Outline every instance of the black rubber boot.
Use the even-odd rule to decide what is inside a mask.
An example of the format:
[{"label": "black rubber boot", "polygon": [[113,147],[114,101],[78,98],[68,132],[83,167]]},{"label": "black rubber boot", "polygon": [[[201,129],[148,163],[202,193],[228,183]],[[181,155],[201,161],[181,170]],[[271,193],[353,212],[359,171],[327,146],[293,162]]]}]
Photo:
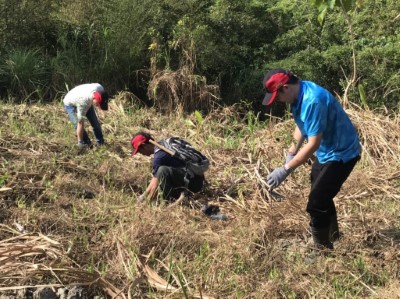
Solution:
[{"label": "black rubber boot", "polygon": [[331,242],[334,242],[340,239],[341,235],[338,225],[337,216],[336,214],[330,216],[330,221],[329,234],[329,238]]},{"label": "black rubber boot", "polygon": [[322,228],[323,229],[318,228],[310,227],[314,243],[317,248],[321,250],[326,249],[333,249],[333,245],[329,238],[330,236],[330,227]]},{"label": "black rubber boot", "polygon": [[333,244],[332,243],[329,239],[329,227],[324,228],[322,229],[318,229],[310,226],[310,230],[312,234],[314,245],[310,247],[309,248],[310,251],[305,255],[304,262],[307,264],[312,264],[318,261],[319,257],[324,256],[328,256],[328,255],[333,248]]}]

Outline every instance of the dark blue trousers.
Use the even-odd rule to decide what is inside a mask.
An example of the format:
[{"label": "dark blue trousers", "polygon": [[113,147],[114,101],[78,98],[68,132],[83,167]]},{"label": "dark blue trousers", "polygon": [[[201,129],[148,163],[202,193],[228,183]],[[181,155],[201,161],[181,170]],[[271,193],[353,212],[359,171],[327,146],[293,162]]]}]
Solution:
[{"label": "dark blue trousers", "polygon": [[[86,114],[86,116],[93,129],[93,130],[96,140],[97,145],[101,145],[104,144],[104,139],[100,123],[96,115],[96,114],[95,110],[93,106],[91,106]],[[77,109],[75,106],[71,105],[64,105],[64,108],[67,113],[69,118],[75,129],[76,131],[78,121],[77,120]],[[90,146],[91,145],[91,141],[86,131],[87,130],[84,130],[83,135],[83,143],[84,143]]]}]

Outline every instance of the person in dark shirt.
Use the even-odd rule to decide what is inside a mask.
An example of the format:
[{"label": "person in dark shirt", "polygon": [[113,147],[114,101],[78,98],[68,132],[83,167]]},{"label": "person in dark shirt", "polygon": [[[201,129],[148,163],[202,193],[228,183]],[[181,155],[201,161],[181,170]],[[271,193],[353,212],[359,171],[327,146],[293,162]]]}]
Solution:
[{"label": "person in dark shirt", "polygon": [[138,132],[132,137],[131,142],[133,148],[132,157],[138,153],[147,156],[154,155],[152,166],[152,174],[153,176],[148,186],[143,194],[139,196],[138,200],[142,201],[148,198],[152,199],[159,187],[161,191],[163,199],[172,201],[177,199],[182,194],[180,193],[189,191],[194,193],[199,192],[202,188],[205,180],[204,175],[188,175],[185,162],[169,154],[150,142],[150,140],[154,140],[150,134],[143,132]]}]

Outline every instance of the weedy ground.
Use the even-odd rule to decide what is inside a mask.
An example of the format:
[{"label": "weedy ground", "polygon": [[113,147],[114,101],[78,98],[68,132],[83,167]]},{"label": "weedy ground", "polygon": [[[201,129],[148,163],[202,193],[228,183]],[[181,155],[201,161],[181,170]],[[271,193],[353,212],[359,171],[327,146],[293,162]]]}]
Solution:
[{"label": "weedy ground", "polygon": [[[285,198],[279,201],[269,197],[262,182],[269,171],[283,163],[293,127],[291,119],[281,121],[272,117],[263,123],[240,107],[217,108],[209,114],[163,115],[151,109],[131,104],[123,93],[112,100],[110,111],[99,113],[107,145],[81,153],[77,151],[75,134],[60,103],[48,105],[14,105],[5,103],[1,105],[0,152],[0,291],[26,286],[47,285],[55,287],[65,285],[83,285],[93,293],[118,298],[399,298],[400,224],[400,121],[398,116],[361,110],[354,106],[347,110],[359,131],[363,148],[362,158],[336,198],[340,227],[344,235],[331,253],[317,257],[312,263],[307,262],[307,248],[310,238],[305,208],[309,186],[310,164],[301,166],[277,191]],[[209,157],[212,165],[207,174],[207,185],[203,192],[176,206],[159,201],[137,204],[137,198],[143,191],[151,177],[149,158],[141,156],[131,157],[130,137],[138,130],[146,130],[159,139],[173,135],[185,138]],[[229,217],[228,221],[214,221],[202,214],[199,207],[206,202],[215,204]],[[95,192],[94,199],[84,198],[85,189]]]}]

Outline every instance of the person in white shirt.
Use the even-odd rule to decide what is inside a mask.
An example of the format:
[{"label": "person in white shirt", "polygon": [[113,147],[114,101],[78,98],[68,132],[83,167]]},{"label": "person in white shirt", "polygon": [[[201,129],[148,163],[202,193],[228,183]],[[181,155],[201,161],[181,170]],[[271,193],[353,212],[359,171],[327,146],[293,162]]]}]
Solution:
[{"label": "person in white shirt", "polygon": [[76,133],[79,147],[91,147],[92,145],[91,141],[84,127],[84,121],[88,120],[93,129],[97,145],[104,145],[104,139],[100,123],[97,117],[93,104],[95,104],[102,110],[108,110],[108,95],[103,86],[97,83],[90,83],[76,86],[67,93],[63,100],[64,108],[68,115],[71,122],[76,130]]}]

